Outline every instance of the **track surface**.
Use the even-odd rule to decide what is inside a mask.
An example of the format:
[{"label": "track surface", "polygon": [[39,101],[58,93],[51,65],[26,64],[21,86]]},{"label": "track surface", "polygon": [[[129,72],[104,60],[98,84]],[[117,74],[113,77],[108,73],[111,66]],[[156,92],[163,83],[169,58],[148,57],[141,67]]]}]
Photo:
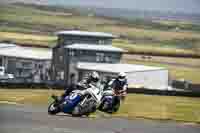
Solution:
[{"label": "track surface", "polygon": [[142,120],[128,120],[117,118],[73,118],[69,116],[65,116],[61,114],[56,116],[51,116],[47,114],[47,108],[43,107],[26,106],[18,105],[14,105],[0,104],[0,133],[200,133],[200,125],[190,125],[181,123],[177,123],[169,121],[165,122],[158,121]]}]

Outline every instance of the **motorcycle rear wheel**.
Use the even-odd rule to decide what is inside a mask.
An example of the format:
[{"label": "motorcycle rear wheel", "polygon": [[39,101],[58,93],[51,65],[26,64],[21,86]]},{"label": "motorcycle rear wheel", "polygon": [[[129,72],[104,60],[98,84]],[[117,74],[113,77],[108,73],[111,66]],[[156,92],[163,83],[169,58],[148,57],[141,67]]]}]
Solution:
[{"label": "motorcycle rear wheel", "polygon": [[112,113],[116,113],[119,109],[120,107],[120,102],[119,102],[113,107],[112,112]]}]

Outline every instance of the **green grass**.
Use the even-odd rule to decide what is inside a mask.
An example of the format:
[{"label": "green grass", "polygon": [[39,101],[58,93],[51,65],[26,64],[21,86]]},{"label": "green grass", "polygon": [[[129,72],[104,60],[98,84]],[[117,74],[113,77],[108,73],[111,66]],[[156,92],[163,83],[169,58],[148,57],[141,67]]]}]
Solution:
[{"label": "green grass", "polygon": [[[158,119],[161,120],[174,120],[178,121],[195,122],[200,122],[200,98],[195,98],[167,96],[156,96],[137,94],[128,94],[128,95],[125,101],[122,105],[118,113],[114,114],[113,117],[123,117],[131,119],[138,118]],[[23,104],[43,105],[46,107],[51,101],[50,95],[53,93],[56,94],[60,94],[64,91],[50,90],[39,90],[13,89],[15,90],[7,89],[0,89],[0,101],[4,101],[15,102]]]}]

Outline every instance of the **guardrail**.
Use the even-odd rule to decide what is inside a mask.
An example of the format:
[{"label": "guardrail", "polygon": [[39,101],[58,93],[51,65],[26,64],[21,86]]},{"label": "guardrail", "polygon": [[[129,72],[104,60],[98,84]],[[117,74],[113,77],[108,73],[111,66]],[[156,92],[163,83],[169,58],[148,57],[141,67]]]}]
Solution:
[{"label": "guardrail", "polygon": [[139,88],[128,88],[128,93],[142,94],[153,95],[169,96],[178,96],[193,97],[200,97],[200,92],[184,91],[170,90],[171,91],[167,90],[156,90],[141,88],[137,89]]},{"label": "guardrail", "polygon": [[200,84],[195,84],[188,82],[190,81],[185,81],[173,80],[171,86],[174,88],[182,89],[188,91],[196,92],[200,92]]}]

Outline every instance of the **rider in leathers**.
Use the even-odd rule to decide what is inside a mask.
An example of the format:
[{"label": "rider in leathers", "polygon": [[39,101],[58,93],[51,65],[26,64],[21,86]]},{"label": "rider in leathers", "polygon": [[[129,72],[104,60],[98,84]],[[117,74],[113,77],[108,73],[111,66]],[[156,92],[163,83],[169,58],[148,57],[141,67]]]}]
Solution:
[{"label": "rider in leathers", "polygon": [[[126,75],[124,72],[120,72],[122,73],[119,73],[117,78],[113,80],[110,84],[111,84],[111,87],[115,93],[118,92],[122,95],[119,97],[115,97],[114,102],[113,100],[113,104],[114,108],[115,106],[119,106],[121,100],[125,101],[124,100],[127,93],[127,89],[128,85]],[[120,107],[116,107],[118,108]]]},{"label": "rider in leathers", "polygon": [[64,93],[64,95],[63,93],[59,99],[59,101],[65,100],[63,99],[70,94],[73,90],[82,90],[82,92],[83,94],[87,92],[88,91],[84,91],[90,86],[87,85],[91,84],[97,88],[100,88],[101,86],[99,79],[99,75],[98,73],[94,71],[95,72],[90,73],[88,77],[79,82],[77,85],[69,87]]},{"label": "rider in leathers", "polygon": [[[84,112],[94,112],[97,108],[101,101],[101,100],[103,93],[103,87],[100,82],[99,75],[97,72],[93,72],[87,79],[82,81],[83,82],[78,83],[80,84],[87,87],[85,87],[86,89],[81,91],[82,95],[84,95],[88,94],[93,93],[94,96],[95,94],[95,99],[92,99],[94,100],[88,103],[90,104],[86,105],[88,106],[84,108]],[[92,88],[92,92],[91,90]]]},{"label": "rider in leathers", "polygon": [[120,72],[122,73],[119,73],[117,78],[112,82],[112,86],[111,84],[113,90],[116,91],[120,91],[123,96],[123,100],[124,99],[127,92],[128,83],[127,82],[126,74],[124,72]]}]

